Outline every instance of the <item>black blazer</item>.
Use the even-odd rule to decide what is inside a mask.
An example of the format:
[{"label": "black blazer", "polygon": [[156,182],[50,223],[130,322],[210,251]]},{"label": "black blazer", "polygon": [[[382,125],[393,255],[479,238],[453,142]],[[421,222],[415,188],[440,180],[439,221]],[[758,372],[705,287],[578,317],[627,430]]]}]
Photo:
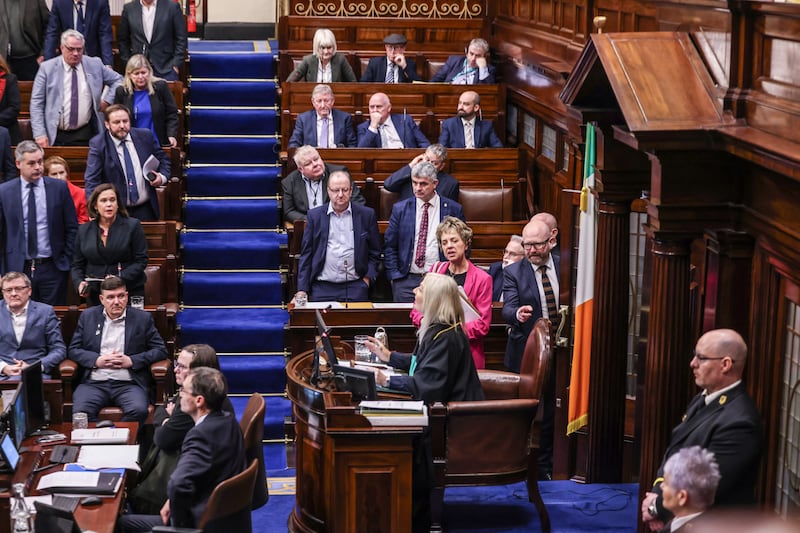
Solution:
[{"label": "black blazer", "polygon": [[[286,81],[290,82],[299,81],[317,82],[319,63],[318,57],[314,54],[310,54],[305,56],[295,69],[289,76]],[[332,82],[354,82],[358,81],[351,67],[346,58],[343,54],[337,52],[331,59],[331,74]]]},{"label": "black blazer", "polygon": [[169,0],[157,0],[155,21],[151,41],[147,42],[144,32],[140,1],[125,3],[117,32],[120,57],[125,64],[133,54],[142,53],[149,59],[155,75],[159,77],[166,77],[170,76],[174,79],[176,75],[173,67],[180,68],[184,61],[187,47],[187,30],[185,20],[179,4]]},{"label": "black blazer", "polygon": [[[152,110],[153,122],[159,142],[163,147],[170,144],[169,137],[178,138],[178,112],[176,103],[167,83],[162,80],[155,80],[154,85],[154,94],[149,95],[150,105]],[[128,91],[123,85],[116,88],[114,103],[125,105],[131,112],[131,116],[134,117],[131,126],[136,127],[144,127],[136,123],[136,114],[133,109],[133,93]]]},{"label": "black blazer", "polygon": [[[309,208],[305,185],[301,174],[299,170],[294,170],[282,180],[281,184],[283,192],[283,204],[284,220],[292,222],[302,219],[305,219]],[[330,201],[327,191],[327,179],[332,172],[338,170],[343,170],[348,171],[346,167],[338,165],[325,163],[325,169],[321,181],[321,195],[320,206]],[[365,205],[366,201],[357,185],[353,184],[353,189],[351,197],[351,203]]]},{"label": "black blazer", "polygon": [[[360,81],[367,82],[384,83],[388,64],[387,55],[371,58],[365,71]],[[394,81],[398,83],[409,83],[415,81],[421,81],[416,70],[416,64],[412,59],[406,58],[406,68],[402,70],[399,66],[395,71],[399,79]]]},{"label": "black blazer", "polygon": [[11,139],[11,144],[15,145],[19,143],[21,139],[21,135],[18,123],[18,117],[20,110],[21,103],[17,77],[11,73],[6,73],[6,88],[0,100],[0,126],[8,128]]},{"label": "black blazer", "polygon": [[[144,271],[148,262],[148,251],[146,238],[139,219],[118,215],[109,231],[105,248],[100,239],[100,229],[96,220],[92,220],[80,226],[75,243],[71,274],[75,288],[87,277],[104,278],[108,275],[119,275],[125,282],[130,295],[143,295],[146,278]],[[99,292],[99,283],[89,283],[93,293]]]}]

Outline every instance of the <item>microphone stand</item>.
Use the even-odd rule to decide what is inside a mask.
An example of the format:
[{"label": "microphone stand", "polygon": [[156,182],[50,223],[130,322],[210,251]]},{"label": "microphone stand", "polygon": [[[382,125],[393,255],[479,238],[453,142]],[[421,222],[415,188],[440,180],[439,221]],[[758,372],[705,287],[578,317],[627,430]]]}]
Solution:
[{"label": "microphone stand", "polygon": [[403,146],[403,148],[406,148],[405,138],[406,124],[406,116],[407,114],[406,109],[404,106],[403,114],[402,135],[401,143]]},{"label": "microphone stand", "polygon": [[347,309],[349,300],[348,293],[348,268],[347,270],[348,264],[346,259],[344,259],[344,264],[345,286],[345,300],[344,305],[345,309]]}]

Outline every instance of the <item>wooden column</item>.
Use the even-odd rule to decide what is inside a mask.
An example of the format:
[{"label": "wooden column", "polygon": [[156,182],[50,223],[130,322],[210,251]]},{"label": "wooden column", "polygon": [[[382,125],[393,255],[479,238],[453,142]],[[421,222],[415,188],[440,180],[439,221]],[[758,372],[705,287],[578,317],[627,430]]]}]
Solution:
[{"label": "wooden column", "polygon": [[603,200],[602,195],[598,207],[598,234],[594,305],[589,388],[589,420],[587,466],[586,482],[618,483],[622,481],[623,447],[625,416],[627,333],[629,298],[629,254],[630,202],[615,202]]},{"label": "wooden column", "polygon": [[707,230],[704,237],[706,250],[705,259],[705,273],[703,286],[704,294],[702,332],[720,328],[731,328],[739,332],[747,340],[749,332],[749,324],[748,319],[751,315],[750,292],[741,288],[751,286],[751,277],[754,248],[754,238],[747,233],[729,229]]},{"label": "wooden column", "polygon": [[688,397],[690,382],[690,370],[688,366],[694,339],[690,339],[689,306],[689,281],[690,277],[689,246],[688,240],[667,241],[657,234],[653,237],[651,253],[652,261],[652,279],[647,351],[642,370],[645,374],[645,393],[641,399],[642,411],[642,424],[640,470],[640,497],[649,489],[670,439],[672,429],[679,421],[685,409],[684,399]]}]

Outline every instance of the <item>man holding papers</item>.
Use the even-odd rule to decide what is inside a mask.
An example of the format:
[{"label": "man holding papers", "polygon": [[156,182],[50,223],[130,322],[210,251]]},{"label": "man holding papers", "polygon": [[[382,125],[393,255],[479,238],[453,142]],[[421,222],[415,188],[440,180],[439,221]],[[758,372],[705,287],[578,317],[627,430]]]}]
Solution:
[{"label": "man holding papers", "polygon": [[123,411],[123,421],[137,421],[141,426],[148,416],[150,382],[150,364],[167,357],[165,345],[156,328],[152,317],[148,312],[128,307],[128,295],[124,281],[115,276],[109,276],[100,285],[100,305],[86,309],[81,315],[69,348],[69,358],[79,364],[78,377],[79,384],[73,395],[74,403],[73,412],[86,412],[91,420],[96,420],[100,410],[107,405],[118,405]]},{"label": "man holding papers", "polygon": [[[178,527],[195,527],[205,508],[212,491],[221,482],[243,471],[247,467],[243,439],[239,424],[233,415],[220,411],[228,391],[226,381],[220,370],[204,367],[191,370],[184,382],[180,395],[181,409],[193,418],[195,425],[185,437],[178,464],[169,481],[167,491],[169,498],[162,509],[160,515],[123,515],[118,524],[122,533],[149,532],[154,525],[169,524]],[[231,532],[240,531],[235,516],[226,517],[226,525]],[[249,514],[249,508],[244,511]]]}]

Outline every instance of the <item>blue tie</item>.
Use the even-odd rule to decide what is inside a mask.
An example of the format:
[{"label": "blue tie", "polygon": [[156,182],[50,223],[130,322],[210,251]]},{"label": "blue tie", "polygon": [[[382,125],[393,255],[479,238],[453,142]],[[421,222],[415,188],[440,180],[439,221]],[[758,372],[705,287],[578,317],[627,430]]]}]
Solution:
[{"label": "blue tie", "polygon": [[76,20],[77,18],[76,30],[84,35],[84,21],[83,2],[78,2],[76,6],[77,14]]},{"label": "blue tie", "polygon": [[27,224],[28,228],[27,243],[27,250],[30,259],[35,259],[38,254],[37,215],[36,208],[35,189],[36,183],[28,183],[29,192],[28,201],[28,209]]},{"label": "blue tie", "polygon": [[129,205],[133,206],[138,203],[139,199],[138,189],[136,183],[136,176],[131,156],[127,146],[127,141],[122,141],[121,143],[125,162],[125,169],[128,193]]}]

